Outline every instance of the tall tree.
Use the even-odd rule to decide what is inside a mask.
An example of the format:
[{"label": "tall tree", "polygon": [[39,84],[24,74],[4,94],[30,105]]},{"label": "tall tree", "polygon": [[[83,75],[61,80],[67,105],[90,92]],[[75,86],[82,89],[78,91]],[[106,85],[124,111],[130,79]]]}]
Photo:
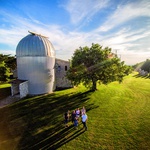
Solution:
[{"label": "tall tree", "polygon": [[124,62],[121,62],[119,58],[114,54],[111,52],[111,48],[105,47],[107,48],[101,48],[103,47],[98,44],[92,44],[92,46],[90,47],[84,46],[86,47],[80,47],[80,48],[75,50],[75,51],[72,58],[72,65],[68,71],[67,72],[67,78],[72,81],[73,85],[77,85],[81,83],[82,83],[87,87],[94,91],[97,89],[97,83],[100,83],[107,84],[113,81],[117,81],[121,82],[122,81],[124,76],[128,74],[130,70],[129,67],[124,64]]}]

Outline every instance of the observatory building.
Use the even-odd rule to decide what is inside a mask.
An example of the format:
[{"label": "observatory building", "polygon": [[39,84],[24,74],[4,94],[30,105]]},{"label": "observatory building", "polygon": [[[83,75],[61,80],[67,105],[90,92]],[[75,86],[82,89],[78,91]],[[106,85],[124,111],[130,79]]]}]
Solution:
[{"label": "observatory building", "polygon": [[11,90],[13,95],[20,93],[20,98],[24,97],[29,94],[30,95],[37,95],[42,94],[49,93],[53,92],[56,88],[65,88],[72,87],[71,83],[65,77],[67,69],[69,69],[70,65],[71,64],[67,61],[61,60],[55,58],[55,50],[52,44],[48,39],[48,38],[42,35],[32,32],[29,31],[30,34],[23,38],[18,44],[16,49],[17,67],[17,80],[13,82],[12,81],[12,86]]}]

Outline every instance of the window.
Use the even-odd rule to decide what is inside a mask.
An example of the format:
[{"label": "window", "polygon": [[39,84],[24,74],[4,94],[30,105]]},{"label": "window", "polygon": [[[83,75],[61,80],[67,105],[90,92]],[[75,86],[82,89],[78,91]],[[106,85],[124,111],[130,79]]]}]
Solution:
[{"label": "window", "polygon": [[59,67],[57,69],[59,73],[61,70],[61,66],[57,66]]},{"label": "window", "polygon": [[67,66],[65,66],[65,71],[67,71]]}]

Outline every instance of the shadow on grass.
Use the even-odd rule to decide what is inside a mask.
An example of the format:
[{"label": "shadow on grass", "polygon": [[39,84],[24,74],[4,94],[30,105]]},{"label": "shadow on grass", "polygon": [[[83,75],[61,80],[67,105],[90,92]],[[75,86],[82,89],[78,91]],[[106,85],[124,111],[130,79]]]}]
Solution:
[{"label": "shadow on grass", "polygon": [[132,77],[141,78],[150,79],[150,75],[147,75],[143,76],[139,74],[137,74]]},{"label": "shadow on grass", "polygon": [[7,88],[0,88],[0,100],[1,100],[9,96],[10,94],[11,96],[11,88],[9,87],[5,87]]},{"label": "shadow on grass", "polygon": [[[1,119],[0,126],[0,130],[4,129],[6,131],[2,134],[8,134],[9,140],[8,140],[6,135],[5,138],[1,138],[1,142],[5,142],[7,145],[7,139],[9,142],[10,138],[13,142],[14,149],[54,149],[58,148],[64,144],[75,138],[84,132],[83,130],[75,130],[71,125],[69,128],[65,128],[63,122],[63,114],[68,110],[73,110],[79,107],[85,106],[88,112],[89,111],[98,107],[93,104],[87,104],[87,102],[91,93],[89,90],[88,92],[78,93],[72,93],[61,95],[56,94],[52,94],[45,96],[40,96],[28,98],[15,103],[7,107],[0,110],[0,115]],[[16,146],[15,144],[16,141]]]},{"label": "shadow on grass", "polygon": [[48,149],[46,150],[51,149],[56,149],[67,143],[80,135],[85,132],[85,131],[81,129],[79,130],[74,129],[74,127],[73,126],[69,126],[71,127],[60,129],[59,129],[57,133],[55,133],[52,135],[51,135],[45,139],[44,139],[38,143],[30,147],[29,149],[38,149],[40,148],[41,150],[44,149],[42,150]]}]

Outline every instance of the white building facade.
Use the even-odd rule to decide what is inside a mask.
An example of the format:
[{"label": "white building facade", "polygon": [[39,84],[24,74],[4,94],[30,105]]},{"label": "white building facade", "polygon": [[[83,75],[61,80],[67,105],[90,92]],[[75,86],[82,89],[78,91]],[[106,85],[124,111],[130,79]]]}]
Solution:
[{"label": "white building facade", "polygon": [[[70,81],[65,77],[66,73],[70,66],[70,62],[58,59],[55,58],[55,50],[52,44],[48,39],[47,37],[37,34],[33,32],[30,32],[30,34],[23,38],[18,44],[17,49],[16,47],[17,68],[17,80],[24,81],[26,82],[24,87],[23,83],[24,85],[23,81],[21,86],[23,88],[17,88],[20,90],[19,93],[27,93],[23,95],[25,96],[24,97],[27,95],[38,95],[48,93],[50,93],[58,89],[68,88],[72,87]],[[13,86],[14,84],[12,82],[12,86],[11,90],[13,94],[17,92],[13,92]],[[20,86],[19,84],[17,85]],[[20,96],[22,99],[21,95]]]}]

